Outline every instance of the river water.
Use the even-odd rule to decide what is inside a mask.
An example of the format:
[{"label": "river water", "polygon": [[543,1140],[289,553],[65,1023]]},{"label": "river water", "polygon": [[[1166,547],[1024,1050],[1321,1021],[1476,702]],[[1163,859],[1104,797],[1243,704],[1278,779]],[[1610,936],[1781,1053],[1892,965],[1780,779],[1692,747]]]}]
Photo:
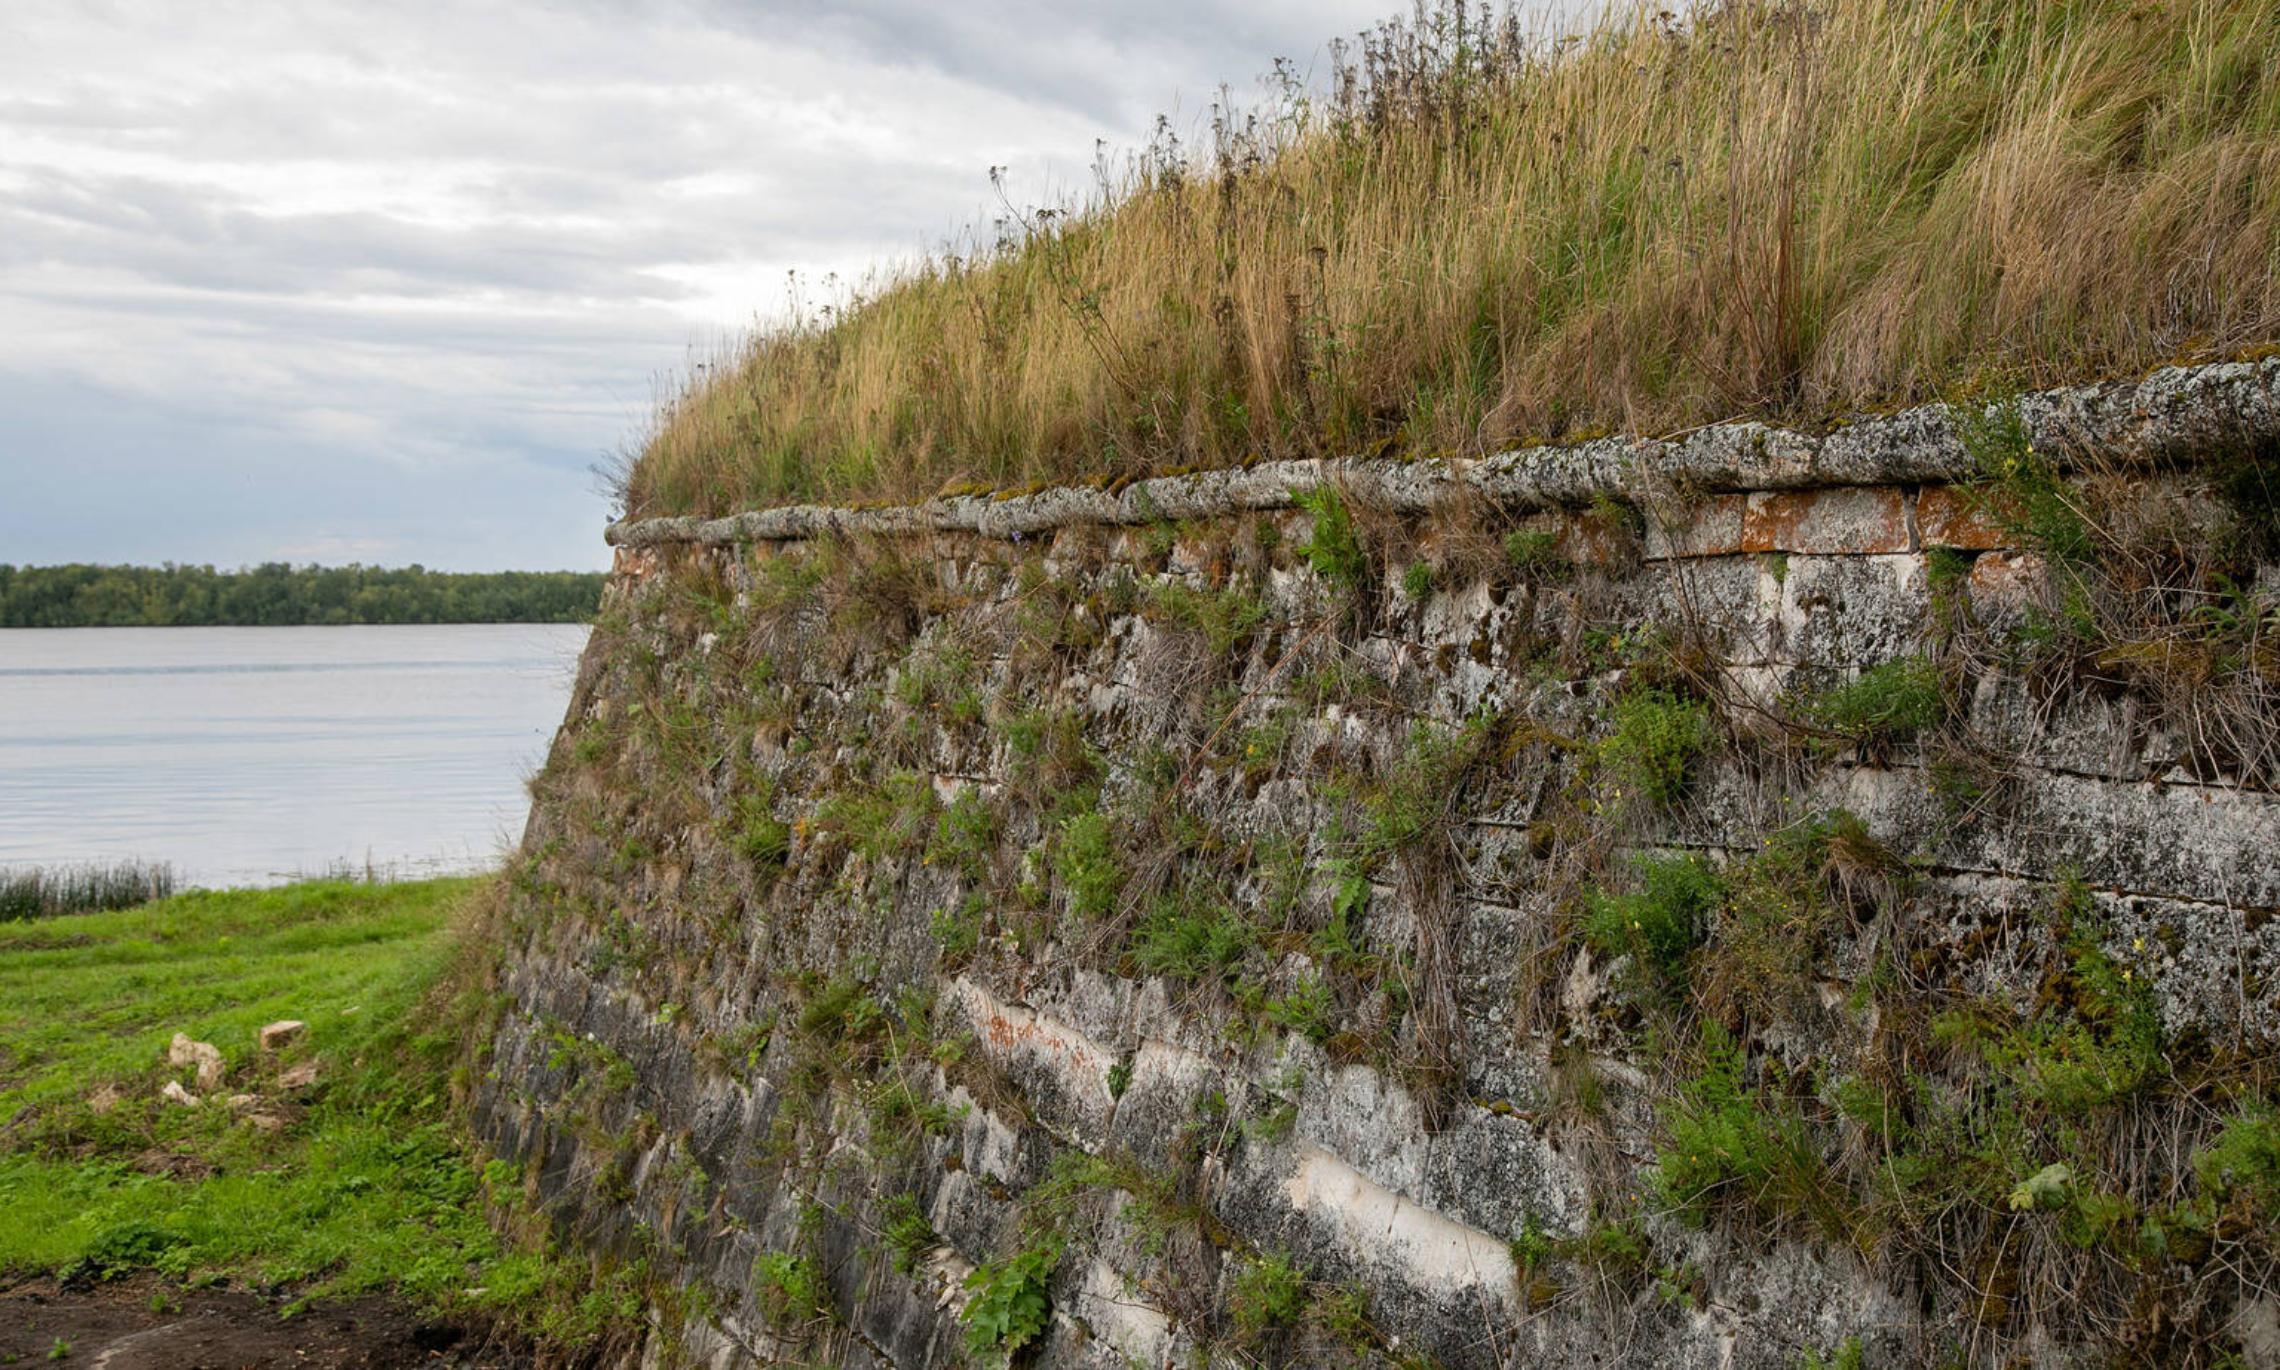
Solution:
[{"label": "river water", "polygon": [[184,883],[217,886],[269,883],[345,867],[405,877],[491,868],[519,835],[527,803],[522,781],[540,764],[565,708],[586,627],[549,625],[424,626],[0,630],[0,867],[137,859],[169,862]]}]

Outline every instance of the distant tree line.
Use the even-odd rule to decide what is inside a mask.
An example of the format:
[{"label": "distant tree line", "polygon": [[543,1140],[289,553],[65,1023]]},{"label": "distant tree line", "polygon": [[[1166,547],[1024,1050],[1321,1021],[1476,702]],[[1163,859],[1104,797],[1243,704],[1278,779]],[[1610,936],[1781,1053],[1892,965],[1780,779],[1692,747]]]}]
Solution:
[{"label": "distant tree line", "polygon": [[270,563],[234,571],[170,564],[159,567],[84,565],[21,568],[0,563],[0,627],[353,625],[488,622],[583,622],[596,614],[605,577],[599,572],[448,573],[413,565],[398,569],[354,565],[325,567]]}]

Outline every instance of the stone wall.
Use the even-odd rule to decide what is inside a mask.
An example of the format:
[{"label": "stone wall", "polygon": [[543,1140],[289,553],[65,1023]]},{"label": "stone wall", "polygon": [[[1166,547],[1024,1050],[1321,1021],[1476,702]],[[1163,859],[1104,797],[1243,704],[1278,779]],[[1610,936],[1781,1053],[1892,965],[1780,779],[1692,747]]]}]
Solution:
[{"label": "stone wall", "polygon": [[1303,463],[884,511],[800,510],[614,527],[618,571],[535,803],[502,918],[501,1019],[476,1092],[483,1130],[575,1239],[650,1268],[664,1291],[655,1355],[713,1362],[929,1365],[991,1360],[989,1328],[1042,1320],[1025,1363],[1793,1365],[1858,1349],[1872,1363],[2273,1354],[2280,1318],[2256,1293],[2271,1254],[2261,1182],[2204,1158],[2253,1152],[2280,1012],[2280,807],[2274,804],[2271,512],[2255,476],[2280,427],[2280,365],[2262,362],[2032,397],[1958,433],[1944,410],[1910,411],[1812,437],[1748,425],[1453,463]]}]

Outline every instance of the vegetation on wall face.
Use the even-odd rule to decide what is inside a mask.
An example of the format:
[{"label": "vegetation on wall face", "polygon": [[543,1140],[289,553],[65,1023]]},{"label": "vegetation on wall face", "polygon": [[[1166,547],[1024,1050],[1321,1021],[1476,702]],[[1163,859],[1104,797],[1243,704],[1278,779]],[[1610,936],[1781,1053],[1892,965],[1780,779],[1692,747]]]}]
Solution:
[{"label": "vegetation on wall face", "polygon": [[2077,457],[2071,474],[2030,442],[2016,400],[1978,411],[1958,408],[1949,414],[1981,475],[1972,492],[1984,514],[2041,556],[2048,583],[2024,608],[2021,620],[1983,638],[1966,656],[2011,660],[2047,684],[2092,691],[2125,691],[2139,699],[2150,719],[2187,740],[2189,768],[2206,777],[2233,777],[2266,788],[2280,781],[2280,606],[2260,583],[2262,562],[2280,542],[2280,503],[2272,498],[2273,447],[2267,442],[2213,452],[2203,470],[2182,485],[2107,464],[2094,452]]},{"label": "vegetation on wall face", "polygon": [[1007,217],[992,236],[876,280],[849,299],[761,334],[665,405],[625,489],[632,514],[702,513],[791,501],[926,497],[950,485],[1112,479],[1271,455],[1357,452],[1386,442],[1418,452],[1468,451],[1599,428],[1662,431],[1749,412],[1794,420],[1917,398],[1988,374],[2055,382],[2280,341],[2280,76],[2280,16],[2258,0],[2055,6],[2028,0],[1911,0],[1793,5],[1734,0],[1671,14],[1619,4],[1579,37],[1535,33],[1444,0],[1364,36],[1318,91],[1288,74],[1258,111],[1218,110],[1199,144],[1165,131],[1082,204]]},{"label": "vegetation on wall face", "polygon": [[[1987,706],[2015,689],[2063,710],[2078,691],[2160,700],[2154,669],[2234,661],[2237,680],[2198,687],[2254,742],[2270,596],[2219,587],[2261,537],[2255,482],[2191,478],[2186,500],[2037,462],[2002,405],[1968,441],[1984,477],[1970,494],[2011,545],[1926,556],[1924,635],[1892,634],[1868,663],[1797,637],[1765,662],[1787,687],[1739,693],[1723,667],[1764,644],[1651,578],[1761,574],[1752,560],[1642,566],[1480,507],[1415,528],[1335,496],[1253,522],[1160,524],[1127,541],[815,543],[744,563],[691,549],[613,600],[603,683],[536,788],[578,845],[544,914],[584,923],[581,967],[671,1032],[726,971],[751,991],[693,1050],[716,1071],[782,1088],[765,1160],[782,1182],[736,1181],[855,1232],[899,1278],[940,1279],[936,1242],[978,1266],[964,1329],[977,1355],[1035,1351],[1106,1258],[1196,1346],[1271,1362],[1341,1328],[1382,1347],[1335,1277],[1258,1244],[1280,1238],[1198,1195],[1207,1161],[1237,1174],[1235,1148],[1323,1142],[1308,1075],[1366,1065],[1432,1128],[1490,1112],[1611,1144],[1559,1230],[1516,1218],[1521,1301],[1649,1326],[1655,1300],[1704,1306],[1753,1280],[1746,1257],[1711,1270],[1698,1245],[1797,1239],[1830,1265],[1915,1281],[1930,1333],[2008,1352],[2036,1335],[2182,1365],[2213,1360],[2224,1334],[2190,1330],[2279,1270],[2270,1066],[2166,1029],[2145,976],[2161,955],[2116,940],[2117,896],[2057,881],[2039,903],[2028,885],[2062,859],[2009,787],[2053,766]],[[1170,1110],[1144,1052],[1098,1062],[1115,1129],[1152,1147],[1147,1165],[1089,1150],[1057,1121],[1094,1086],[1045,1085],[968,993],[1059,1016],[1055,975],[1101,998],[1150,995],[1235,1063]],[[966,1107],[1009,1127],[1046,1174],[940,1202]],[[1852,613],[1914,612],[1915,567],[1856,557]],[[1933,818],[1961,776],[1989,839],[1960,880]],[[1543,1065],[1544,1098],[1474,1096],[1511,1052]],[[1421,592],[1475,607],[1470,641],[1411,609]],[[1119,1230],[1098,1244],[1069,1224],[1084,1192]],[[940,1020],[891,1006],[957,977]],[[2239,747],[2194,762],[2250,791]],[[2217,524],[2168,520],[2239,484]],[[1834,559],[1770,563],[1796,593]],[[819,1314],[779,1320],[828,1341],[848,1328]],[[2018,573],[2009,600],[1982,593],[1986,566]],[[779,1291],[740,1288],[764,1313]]]}]

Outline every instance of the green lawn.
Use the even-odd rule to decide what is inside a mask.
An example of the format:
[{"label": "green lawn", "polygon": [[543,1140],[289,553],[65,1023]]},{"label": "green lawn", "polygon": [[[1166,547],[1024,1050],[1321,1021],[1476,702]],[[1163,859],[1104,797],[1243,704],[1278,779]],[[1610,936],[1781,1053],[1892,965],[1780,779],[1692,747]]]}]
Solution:
[{"label": "green lawn", "polygon": [[[625,1280],[590,1289],[582,1266],[501,1239],[486,1215],[520,1190],[509,1166],[480,1171],[449,1100],[458,1021],[444,991],[457,954],[457,919],[480,882],[441,880],[391,885],[315,882],[275,890],[192,893],[131,910],[0,926],[0,1275],[156,1270],[184,1280],[235,1279],[316,1298],[387,1289],[441,1310],[497,1315],[543,1338],[586,1340],[639,1312]],[[194,1109],[159,1101],[169,1079],[196,1089],[191,1069],[166,1066],[166,1047],[177,1030],[220,1048],[228,1078]],[[265,1059],[255,1039],[261,1025],[289,1017],[309,1024],[305,1039]],[[305,1061],[317,1065],[318,1082],[295,1092],[280,1087],[279,1073]],[[283,1123],[272,1131],[247,1121],[257,1111]],[[255,1095],[250,1108],[232,1109],[229,1094]]]}]

